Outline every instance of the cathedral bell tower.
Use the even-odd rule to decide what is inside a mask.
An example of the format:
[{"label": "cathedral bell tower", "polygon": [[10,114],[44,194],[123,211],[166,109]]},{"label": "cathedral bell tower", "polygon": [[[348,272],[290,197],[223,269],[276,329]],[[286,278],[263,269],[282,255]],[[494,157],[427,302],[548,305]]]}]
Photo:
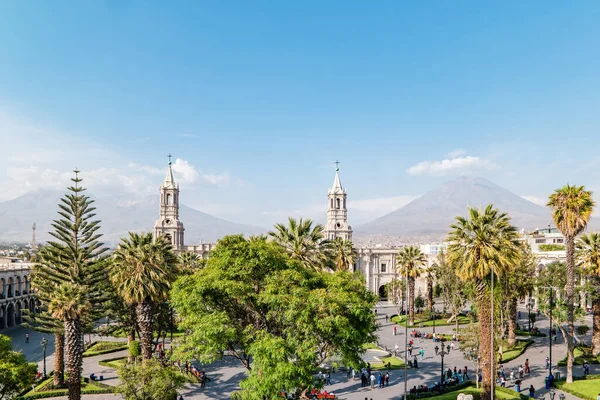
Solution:
[{"label": "cathedral bell tower", "polygon": [[174,182],[171,164],[171,155],[169,155],[169,161],[165,180],[160,187],[160,216],[154,226],[154,238],[163,235],[171,242],[174,250],[182,250],[184,245],[184,227],[181,221],[179,221],[179,185]]},{"label": "cathedral bell tower", "polygon": [[352,230],[347,221],[346,191],[342,187],[339,175],[339,162],[336,160],[336,172],[334,182],[332,188],[328,190],[328,205],[327,222],[325,228],[325,237],[329,240],[333,240],[339,237],[345,240],[352,240]]}]

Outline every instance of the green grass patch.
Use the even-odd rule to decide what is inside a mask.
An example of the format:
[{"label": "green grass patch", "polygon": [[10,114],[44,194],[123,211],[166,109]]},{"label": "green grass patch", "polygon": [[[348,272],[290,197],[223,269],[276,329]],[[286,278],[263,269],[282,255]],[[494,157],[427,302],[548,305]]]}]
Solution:
[{"label": "green grass patch", "polygon": [[[448,388],[448,392],[441,394],[436,394],[436,392],[430,393],[424,393],[416,395],[408,395],[408,399],[414,400],[415,399],[427,398],[433,400],[455,400],[460,393],[473,395],[475,399],[478,399],[482,390],[475,387],[475,383],[471,381],[462,383],[453,387]],[[504,388],[496,387],[495,394],[495,398],[505,400],[528,400],[527,396],[518,393],[513,390]]]},{"label": "green grass patch", "polygon": [[528,346],[535,342],[532,340],[517,340],[514,346],[511,347],[510,348],[505,340],[503,344],[503,348],[506,349],[502,354],[502,361],[499,363],[505,363],[513,360],[517,358],[523,354]]},{"label": "green grass patch", "polygon": [[546,334],[541,332],[533,333],[533,334],[527,331],[517,329],[516,331],[515,329],[515,335],[518,336],[523,336],[540,337],[544,337],[548,336]]},{"label": "green grass patch", "polygon": [[564,380],[556,381],[555,384],[556,387],[577,397],[586,400],[596,400],[597,396],[600,392],[600,375],[589,375],[582,379],[577,379],[578,377],[574,377],[574,383],[568,383]]},{"label": "green grass patch", "polygon": [[[414,325],[409,325],[409,327],[420,328],[421,326],[426,327],[433,327],[434,321],[430,319],[421,319],[420,316],[415,316],[415,321]],[[453,326],[456,324],[454,320],[449,323],[447,321],[450,317],[450,315],[445,315],[443,316],[438,316],[435,321],[435,326]],[[392,322],[403,326],[405,326],[406,316],[394,315],[390,318]],[[468,317],[463,315],[459,315],[458,320],[459,325],[463,325],[471,323],[472,319]]]},{"label": "green grass patch", "polygon": [[[52,397],[66,396],[69,391],[65,388],[53,388],[53,378],[51,377],[42,382],[33,389],[22,396],[17,397],[16,399],[23,400],[29,400]],[[93,394],[114,393],[114,388],[99,382],[95,382],[91,381],[87,383],[82,380],[82,394]]]},{"label": "green grass patch", "polygon": [[126,342],[104,341],[94,342],[83,354],[83,357],[88,357],[106,354],[119,351],[126,350],[128,347]]},{"label": "green grass patch", "polygon": [[378,346],[374,343],[368,343],[370,344],[365,344],[361,347],[366,350],[369,349],[381,350],[379,346]]},{"label": "green grass patch", "polygon": [[[590,364],[598,364],[600,363],[597,357],[593,356],[592,352],[592,348],[585,347],[579,346],[574,349],[574,354],[575,358],[574,363],[576,365],[583,365],[586,360]],[[558,362],[557,366],[567,366],[567,356]]]},{"label": "green grass patch", "polygon": [[386,370],[388,362],[390,363],[390,369],[399,369],[404,368],[405,364],[404,361],[394,356],[391,356],[387,357],[381,357],[380,359],[383,363],[383,365],[377,364],[372,364],[372,369],[375,370]]}]

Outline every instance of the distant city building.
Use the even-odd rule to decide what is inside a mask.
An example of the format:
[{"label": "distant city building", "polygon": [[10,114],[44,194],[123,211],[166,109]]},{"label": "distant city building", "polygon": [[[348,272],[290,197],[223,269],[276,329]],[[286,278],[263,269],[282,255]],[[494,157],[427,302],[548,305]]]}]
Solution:
[{"label": "distant city building", "polygon": [[0,264],[0,330],[22,323],[22,313],[26,308],[32,312],[36,311],[36,301],[31,286],[30,277],[32,264],[17,262],[6,263]]}]

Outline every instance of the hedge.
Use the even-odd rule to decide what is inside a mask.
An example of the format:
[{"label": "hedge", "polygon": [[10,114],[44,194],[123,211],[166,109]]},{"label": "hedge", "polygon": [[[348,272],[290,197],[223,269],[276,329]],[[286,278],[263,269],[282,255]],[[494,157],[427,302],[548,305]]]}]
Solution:
[{"label": "hedge", "polygon": [[90,357],[100,355],[107,354],[124,350],[126,350],[128,347],[126,342],[104,342],[114,344],[117,346],[111,348],[95,351],[91,349],[98,344],[103,342],[93,342],[83,354],[83,357]]}]

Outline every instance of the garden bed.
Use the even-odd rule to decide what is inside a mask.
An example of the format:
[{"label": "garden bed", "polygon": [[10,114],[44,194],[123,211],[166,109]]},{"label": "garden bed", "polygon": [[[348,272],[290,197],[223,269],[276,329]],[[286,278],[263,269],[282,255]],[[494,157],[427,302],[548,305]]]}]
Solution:
[{"label": "garden bed", "polygon": [[589,375],[586,377],[574,377],[574,383],[568,383],[563,379],[556,381],[555,386],[559,389],[585,400],[596,400],[598,393],[600,393],[600,375]]},{"label": "garden bed", "polygon": [[[33,389],[21,396],[16,397],[17,400],[30,400],[44,398],[64,396],[68,394],[68,388],[53,388],[52,384],[54,378],[50,377],[43,381]],[[81,388],[82,394],[97,394],[114,393],[114,389],[110,386],[97,382],[91,381],[86,383],[82,379]]]},{"label": "garden bed", "polygon": [[[423,393],[416,395],[412,394],[407,396],[407,398],[413,400],[425,398],[433,400],[455,400],[459,394],[469,394],[473,395],[475,399],[479,398],[481,392],[481,388],[476,388],[474,382],[468,381],[457,385],[453,387],[448,388],[448,391],[442,394],[436,393],[438,392]],[[513,390],[504,388],[496,387],[495,394],[495,399],[510,400],[528,400],[527,396],[518,393]]]},{"label": "garden bed", "polygon": [[[414,325],[409,325],[409,327],[414,328],[426,327],[433,327],[434,323],[433,319],[420,319],[420,317],[416,315]],[[435,326],[453,326],[457,324],[453,319],[449,324],[447,321],[450,317],[450,315],[445,315],[442,317],[438,316],[435,321]],[[394,323],[404,326],[405,324],[406,316],[392,315],[391,320]],[[459,325],[464,325],[473,322],[472,319],[464,315],[459,315],[458,320]]]},{"label": "garden bed", "polygon": [[532,340],[517,340],[514,346],[509,348],[506,340],[503,344],[503,348],[508,349],[502,353],[502,361],[499,362],[502,364],[511,361],[517,358],[523,354],[528,346],[535,342]]},{"label": "garden bed", "polygon": [[83,357],[88,357],[107,354],[124,350],[128,348],[127,342],[103,341],[97,341],[99,342],[94,342],[87,348],[83,354]]},{"label": "garden bed", "polygon": [[[586,360],[590,364],[598,364],[600,363],[597,357],[592,354],[592,348],[585,347],[579,346],[574,349],[574,357],[575,355],[574,365],[583,365]],[[557,366],[567,366],[567,356],[558,362]]]},{"label": "garden bed", "polygon": [[[99,361],[99,365],[115,369],[119,368],[126,365],[128,361],[128,357],[119,357],[121,358],[108,359]],[[179,374],[184,378],[187,383],[199,383],[198,379],[194,376],[190,374],[183,373],[178,367],[173,366],[172,368]]]}]

